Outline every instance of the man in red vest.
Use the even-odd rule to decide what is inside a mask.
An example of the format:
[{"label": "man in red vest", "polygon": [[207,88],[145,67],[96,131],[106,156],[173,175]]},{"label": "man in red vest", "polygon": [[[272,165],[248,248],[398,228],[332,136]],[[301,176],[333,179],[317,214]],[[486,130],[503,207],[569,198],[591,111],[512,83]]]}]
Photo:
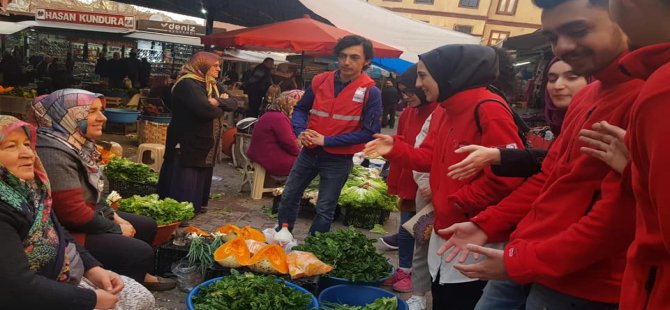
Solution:
[{"label": "man in red vest", "polygon": [[316,176],[320,175],[319,194],[316,207],[316,215],[310,229],[310,234],[329,231],[334,215],[341,190],[353,166],[352,155],[363,150],[364,144],[373,139],[372,135],[380,131],[382,107],[380,90],[374,86],[374,81],[362,71],[370,66],[373,55],[372,43],[367,39],[353,34],[340,39],[334,48],[340,69],[316,75],[295,108],[292,118],[294,132],[303,148],[295,162],[287,181],[279,207],[278,225],[287,224],[292,231],[299,209],[299,204],[305,189]]}]

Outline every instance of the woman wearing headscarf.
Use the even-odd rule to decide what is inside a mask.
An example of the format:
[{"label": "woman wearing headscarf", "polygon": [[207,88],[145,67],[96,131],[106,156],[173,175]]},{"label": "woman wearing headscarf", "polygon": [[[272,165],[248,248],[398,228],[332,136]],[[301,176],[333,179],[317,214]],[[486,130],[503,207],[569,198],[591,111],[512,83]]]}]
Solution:
[{"label": "woman wearing headscarf", "polygon": [[102,129],[106,119],[102,112],[104,107],[104,96],[83,90],[73,89],[63,89],[35,99],[28,117],[37,127],[37,150],[51,179],[53,194],[53,208],[60,222],[72,233],[76,240],[90,252],[109,269],[132,278],[141,283],[151,290],[165,290],[175,287],[175,281],[153,276],[147,273],[153,268],[153,250],[151,244],[156,233],[157,225],[153,218],[115,211],[107,205],[102,195],[104,187],[104,176],[98,162],[101,156],[94,141],[102,136]]},{"label": "woman wearing headscarf", "polygon": [[[435,218],[433,231],[429,241],[428,264],[433,281],[432,290],[434,309],[472,309],[481,295],[485,282],[466,277],[435,253],[450,236],[439,236],[436,231],[477,215],[483,209],[498,202],[521,184],[522,179],[512,178],[501,178],[486,170],[466,180],[460,181],[446,177],[447,168],[463,159],[464,155],[453,152],[461,145],[476,144],[494,147],[523,148],[523,144],[518,134],[518,130],[509,107],[490,100],[505,102],[503,98],[487,88],[499,75],[497,54],[492,48],[478,45],[446,45],[419,56],[416,86],[423,90],[429,102],[436,101],[444,112],[438,120],[433,116],[428,135],[418,149],[399,138],[378,134],[375,140],[367,144],[365,152],[372,155],[381,154],[395,165],[422,172],[430,172],[430,185]],[[475,112],[480,117],[481,131],[476,127]],[[502,245],[486,245],[490,247],[498,247]],[[479,105],[478,112],[474,109]]]},{"label": "woman wearing headscarf", "polygon": [[300,151],[290,120],[295,105],[300,99],[304,91],[291,91],[283,92],[268,108],[266,112],[259,118],[254,127],[247,155],[250,160],[257,163],[263,167],[269,175],[280,178],[287,177]]},{"label": "woman wearing headscarf", "polygon": [[41,162],[35,153],[35,131],[32,126],[13,117],[0,115],[0,235],[3,239],[0,243],[0,273],[4,279],[0,283],[0,305],[8,309],[113,309],[121,299],[125,305],[131,295],[135,299],[129,304],[135,307],[123,309],[151,309],[154,304],[154,297],[137,282],[102,268],[100,263],[85,249],[77,244],[59,223],[52,209],[52,201],[50,184]]},{"label": "woman wearing headscarf", "polygon": [[[450,167],[449,177],[460,179],[466,179],[485,168],[489,166],[497,176],[529,177],[539,172],[541,168],[542,162],[547,153],[547,149],[529,149],[521,150],[483,147],[478,145],[470,145],[459,148],[456,153],[470,153],[464,160]],[[590,78],[575,74],[569,64],[556,58],[554,58],[547,66],[544,79],[546,83],[545,99],[545,119],[549,125],[554,136],[558,138],[565,115],[574,95],[591,82]]]},{"label": "woman wearing headscarf", "polygon": [[220,57],[215,54],[207,52],[198,52],[184,65],[176,82],[172,89],[171,105],[172,113],[172,118],[167,131],[166,149],[159,179],[159,193],[161,198],[169,197],[179,201],[185,201],[193,203],[196,213],[203,212],[208,201],[216,155],[221,134],[223,109],[233,110],[238,106],[234,100],[224,100],[225,95],[219,92],[216,79],[220,71]]},{"label": "woman wearing headscarf", "polygon": [[[416,195],[418,187],[414,179],[412,169],[402,167],[398,165],[391,165],[387,181],[389,194],[401,197],[400,207],[401,215],[397,234],[380,238],[381,243],[391,247],[395,246],[399,252],[398,268],[392,278],[386,281],[384,285],[391,285],[396,292],[412,292],[412,261],[414,246],[414,239],[410,233],[401,226],[416,214]],[[397,130],[397,136],[410,145],[415,145],[416,139],[426,120],[437,106],[437,102],[428,102],[423,92],[415,87],[417,75],[416,70],[416,64],[401,75],[398,84],[402,100],[408,105],[399,118]]]}]

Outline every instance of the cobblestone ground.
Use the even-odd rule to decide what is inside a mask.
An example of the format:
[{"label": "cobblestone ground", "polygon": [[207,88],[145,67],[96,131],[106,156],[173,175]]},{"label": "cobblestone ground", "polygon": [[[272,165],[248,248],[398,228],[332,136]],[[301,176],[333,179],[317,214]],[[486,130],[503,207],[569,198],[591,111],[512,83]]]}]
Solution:
[{"label": "cobblestone ground", "polygon": [[[272,208],[272,195],[268,193],[260,200],[251,200],[248,187],[240,193],[240,185],[242,181],[242,175],[239,169],[233,167],[231,159],[225,158],[222,163],[217,164],[214,171],[214,179],[212,183],[211,194],[221,194],[221,199],[210,200],[207,213],[198,215],[189,223],[207,231],[213,230],[220,226],[230,223],[240,226],[248,225],[261,229],[272,227],[276,224],[276,220],[262,212],[264,208]],[[177,310],[186,309],[185,300],[187,295],[177,289],[164,292],[155,292],[154,295],[156,299],[157,309],[166,310]],[[134,159],[137,148],[137,143],[131,136],[105,135],[102,140],[115,141],[124,146],[124,156]],[[300,217],[296,223],[293,235],[301,242],[307,234],[311,223],[311,218]],[[399,214],[394,212],[384,226],[385,230],[390,233],[397,231],[399,223]],[[393,263],[397,264],[397,251],[383,252]],[[374,240],[382,235],[374,234],[367,230],[360,230]],[[343,228],[342,221],[338,220],[333,225],[333,229]],[[410,294],[401,294],[400,296],[407,299]],[[384,133],[392,133],[392,130],[385,129]]]}]

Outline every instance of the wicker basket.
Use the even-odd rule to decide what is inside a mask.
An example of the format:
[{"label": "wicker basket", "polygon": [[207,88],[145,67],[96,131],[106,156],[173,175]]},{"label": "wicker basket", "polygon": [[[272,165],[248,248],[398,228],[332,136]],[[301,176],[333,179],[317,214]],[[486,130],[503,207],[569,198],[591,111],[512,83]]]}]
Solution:
[{"label": "wicker basket", "polygon": [[110,191],[116,191],[123,197],[130,197],[134,195],[145,196],[158,193],[158,186],[156,185],[136,183],[134,182],[113,180],[109,179],[109,187]]},{"label": "wicker basket", "polygon": [[139,122],[138,135],[138,140],[140,144],[145,143],[152,143],[165,145],[166,141],[168,124],[152,122],[147,120],[143,120]]},{"label": "wicker basket", "polygon": [[353,226],[357,228],[366,229],[372,229],[376,223],[377,224],[383,225],[388,219],[390,215],[390,211],[381,209],[367,208],[360,208],[342,207],[341,211],[343,216],[343,224],[346,226]]}]

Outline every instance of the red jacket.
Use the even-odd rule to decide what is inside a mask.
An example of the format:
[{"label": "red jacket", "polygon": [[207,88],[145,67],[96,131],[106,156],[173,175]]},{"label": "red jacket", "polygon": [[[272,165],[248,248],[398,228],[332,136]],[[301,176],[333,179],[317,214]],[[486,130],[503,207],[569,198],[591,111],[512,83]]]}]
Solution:
[{"label": "red jacket", "polygon": [[272,176],[288,176],[291,169],[300,151],[295,135],[293,134],[291,121],[284,113],[275,111],[269,111],[260,117],[254,127],[247,155],[252,161],[256,162],[260,165]]},{"label": "red jacket", "polygon": [[592,83],[574,97],[564,121],[561,134],[554,143],[542,165],[542,171],[530,179],[512,194],[497,205],[481,213],[471,220],[487,233],[490,242],[505,240],[510,232],[514,230],[505,249],[504,261],[509,275],[514,281],[521,283],[537,282],[562,293],[594,301],[618,303],[620,286],[625,260],[625,251],[633,237],[634,199],[630,190],[622,187],[622,178],[600,160],[584,154],[579,149],[585,145],[578,140],[580,129],[591,128],[593,123],[604,120],[619,126],[626,126],[632,104],[642,83],[638,80],[632,80],[618,70],[618,64],[615,60],[611,65],[595,75],[597,82]]},{"label": "red jacket", "polygon": [[[325,136],[333,136],[353,132],[361,128],[361,120],[369,88],[374,86],[374,81],[364,73],[355,80],[350,83],[335,97],[334,80],[336,71],[332,71],[316,75],[312,82],[312,88],[315,95],[310,117],[307,127]],[[327,152],[335,154],[353,154],[363,150],[364,144],[345,146],[335,147],[323,147]]]},{"label": "red jacket", "polygon": [[447,177],[448,167],[464,159],[467,154],[457,154],[453,152],[462,145],[475,144],[493,147],[524,147],[518,135],[516,126],[509,110],[497,103],[483,103],[479,109],[480,120],[483,134],[478,131],[474,118],[474,110],[477,103],[485,99],[505,100],[483,87],[459,92],[440,104],[445,110],[441,118],[432,120],[427,137],[418,149],[396,137],[393,149],[386,157],[395,165],[422,172],[430,172],[430,183],[435,211],[435,230],[445,228],[455,223],[466,221],[487,207],[498,202],[521,184],[522,180],[518,178],[507,178],[495,176],[488,168],[468,180],[460,181]]},{"label": "red jacket", "polygon": [[[437,107],[437,103],[430,103],[414,108],[407,108],[401,115],[398,122],[397,133],[407,143],[413,146],[416,141],[416,137],[420,132],[426,120]],[[417,192],[417,185],[414,180],[413,174],[413,170],[404,168],[397,165],[391,165],[389,171],[387,180],[388,188],[388,193],[392,195],[397,195],[404,200],[414,200]]]},{"label": "red jacket", "polygon": [[630,176],[637,204],[636,213],[636,231],[635,238],[628,252],[628,259],[624,276],[621,303],[621,310],[636,309],[648,309],[670,309],[670,303],[670,127],[667,123],[670,112],[670,43],[663,43],[642,48],[626,56],[621,63],[632,76],[646,81],[633,107],[626,140],[630,153],[632,162],[626,174]]}]

